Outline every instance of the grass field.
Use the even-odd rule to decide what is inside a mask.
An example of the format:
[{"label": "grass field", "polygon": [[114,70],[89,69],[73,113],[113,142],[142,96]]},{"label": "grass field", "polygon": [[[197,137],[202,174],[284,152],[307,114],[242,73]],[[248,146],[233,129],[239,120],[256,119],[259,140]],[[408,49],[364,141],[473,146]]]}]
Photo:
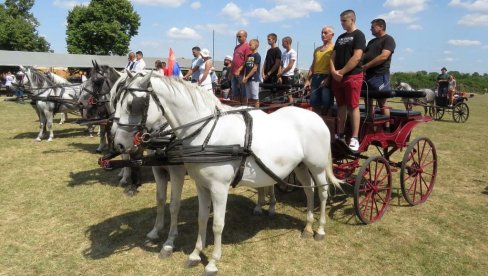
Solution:
[{"label": "grass field", "polygon": [[[361,226],[354,216],[352,198],[337,197],[329,207],[325,241],[303,240],[299,237],[305,221],[305,195],[300,191],[288,194],[278,193],[277,216],[252,216],[252,209],[257,198],[255,191],[241,187],[231,189],[223,238],[223,257],[218,266],[222,275],[485,275],[488,270],[488,169],[486,140],[488,136],[487,114],[488,96],[477,95],[468,102],[471,110],[470,117],[465,124],[455,124],[448,115],[445,120],[423,124],[414,129],[412,137],[426,136],[432,139],[437,149],[439,165],[436,186],[427,202],[417,207],[408,207],[404,200],[395,198],[383,219],[374,225]],[[197,199],[194,183],[188,178],[184,187],[176,251],[170,259],[160,260],[157,255],[162,245],[145,243],[145,235],[152,227],[155,214],[155,187],[149,170],[138,195],[130,198],[123,194],[123,189],[117,185],[117,171],[105,172],[97,166],[96,138],[89,138],[83,128],[73,124],[56,125],[54,142],[34,142],[37,132],[37,119],[30,105],[5,102],[0,97],[0,204],[0,275],[200,275],[204,265],[186,269],[184,264],[195,243],[197,226]],[[209,256],[214,245],[209,221],[208,247],[205,252]],[[162,235],[167,235],[168,221]]]}]

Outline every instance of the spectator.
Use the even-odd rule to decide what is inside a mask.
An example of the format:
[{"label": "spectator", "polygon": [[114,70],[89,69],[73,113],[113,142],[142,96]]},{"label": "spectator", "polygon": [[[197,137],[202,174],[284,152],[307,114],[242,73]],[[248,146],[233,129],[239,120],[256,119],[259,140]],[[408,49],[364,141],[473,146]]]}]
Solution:
[{"label": "spectator", "polygon": [[437,78],[438,96],[445,98],[447,97],[449,81],[449,75],[447,74],[447,70],[444,66],[441,70],[441,74],[439,74]]},{"label": "spectator", "polygon": [[260,106],[259,100],[259,83],[261,82],[260,77],[260,71],[261,57],[257,50],[259,47],[259,41],[256,39],[251,39],[249,43],[249,49],[251,50],[251,54],[246,57],[244,72],[242,81],[245,85],[248,98],[253,105],[257,108]]},{"label": "spectator", "polygon": [[[296,65],[297,55],[296,51],[292,47],[292,37],[287,36],[282,39],[282,45],[285,50],[282,54],[281,61],[281,65],[279,71],[277,75],[278,79],[278,83],[281,83],[287,85],[292,85],[292,79]],[[290,90],[285,90],[283,94],[288,94],[287,97],[289,103],[293,103],[293,98],[291,94],[289,94]]]},{"label": "spectator", "polygon": [[5,84],[7,92],[7,95],[11,96],[12,95],[13,95],[15,91],[14,90],[12,87],[12,82],[16,81],[15,80],[15,76],[9,71],[8,71],[5,77]]},{"label": "spectator", "polygon": [[354,10],[346,10],[340,14],[341,25],[346,32],[340,35],[336,41],[332,55],[330,64],[332,79],[332,89],[338,105],[338,138],[343,140],[345,124],[348,113],[349,114],[351,126],[352,134],[349,144],[349,148],[353,151],[359,150],[359,143],[358,139],[360,119],[359,104],[363,75],[361,60],[366,45],[365,36],[356,26],[356,16]]},{"label": "spectator", "polygon": [[195,84],[198,80],[200,75],[199,68],[203,62],[203,58],[202,60],[200,53],[201,51],[200,47],[196,46],[192,48],[192,53],[194,57],[192,61],[191,67],[189,71],[185,74],[184,79],[185,79],[189,80],[191,76],[191,82]]},{"label": "spectator", "polygon": [[128,63],[126,67],[125,68],[130,71],[134,69],[133,68],[135,64],[136,60],[136,56],[134,52],[130,52],[128,56]]},{"label": "spectator", "polygon": [[132,70],[136,72],[141,72],[145,69],[146,65],[144,59],[143,60],[143,55],[142,51],[137,51],[136,54],[136,60]]},{"label": "spectator", "polygon": [[198,68],[199,74],[198,81],[198,85],[203,87],[205,90],[209,91],[213,91],[212,88],[212,83],[210,73],[212,66],[213,63],[208,49],[202,49],[200,53],[201,56],[203,61]]},{"label": "spectator", "polygon": [[454,104],[454,95],[456,91],[457,85],[455,78],[453,75],[449,75],[448,84],[448,91],[449,103],[449,107],[452,107]]},{"label": "spectator", "polygon": [[161,61],[162,60],[156,60],[155,63],[155,67],[156,71],[162,75],[165,75],[165,70],[164,70],[166,66],[166,63]]},{"label": "spectator", "polygon": [[223,99],[228,99],[230,88],[231,90],[231,69],[232,57],[227,55],[224,59],[224,66],[222,70],[222,74],[219,82],[222,95]]},{"label": "spectator", "polygon": [[292,79],[292,84],[295,85],[302,85],[304,82],[304,78],[303,73],[300,72],[299,68],[295,68],[294,71],[294,73]]},{"label": "spectator", "polygon": [[210,70],[210,76],[212,85],[212,89],[215,95],[215,93],[218,81],[218,77],[215,71],[215,69],[213,66]]},{"label": "spectator", "polygon": [[310,89],[310,103],[313,109],[313,111],[320,115],[327,115],[333,103],[333,96],[330,87],[330,61],[334,46],[332,39],[334,35],[334,31],[332,27],[326,26],[321,29],[321,37],[323,44],[314,50],[312,65],[310,67],[304,86],[306,90]]},{"label": "spectator", "polygon": [[271,47],[267,51],[264,63],[263,74],[263,82],[266,83],[273,83],[271,84],[277,83],[278,78],[277,75],[279,68],[281,64],[281,57],[282,53],[280,49],[277,45],[277,35],[273,33],[269,33],[267,37],[268,45]]},{"label": "spectator", "polygon": [[17,101],[23,102],[24,101],[23,96],[24,96],[23,91],[21,87],[21,85],[24,81],[24,78],[26,78],[24,72],[21,71],[17,72],[17,73],[15,77],[18,85],[15,89],[15,94]]},{"label": "spectator", "polygon": [[232,77],[231,82],[232,94],[233,100],[240,101],[241,105],[247,105],[248,102],[246,93],[245,86],[242,82],[243,74],[244,70],[243,69],[245,63],[245,59],[251,52],[249,48],[249,44],[247,42],[247,32],[244,30],[239,30],[236,35],[238,43],[234,50],[232,63],[231,64],[231,69]]},{"label": "spectator", "polygon": [[81,82],[84,83],[86,81],[87,81],[86,73],[84,71],[80,71],[81,78]]},{"label": "spectator", "polygon": [[[366,80],[364,90],[376,91],[391,90],[390,81],[390,67],[392,55],[396,47],[395,39],[386,33],[386,22],[382,19],[374,19],[371,23],[371,29],[372,35],[376,37],[369,41],[364,53],[363,64],[362,68],[365,73]],[[390,116],[390,110],[385,108],[386,98],[377,99],[378,105],[382,110],[383,115]],[[367,112],[373,112],[373,99],[367,99]],[[388,121],[385,125],[385,130],[390,133],[390,125]]]}]

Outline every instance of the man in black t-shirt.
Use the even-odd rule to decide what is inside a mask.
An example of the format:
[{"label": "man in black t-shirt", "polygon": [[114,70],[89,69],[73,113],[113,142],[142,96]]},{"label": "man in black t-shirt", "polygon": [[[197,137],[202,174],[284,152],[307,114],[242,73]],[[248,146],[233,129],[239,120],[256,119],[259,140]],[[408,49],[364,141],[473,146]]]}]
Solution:
[{"label": "man in black t-shirt", "polygon": [[262,77],[264,83],[276,83],[278,79],[277,76],[278,70],[280,66],[282,53],[280,49],[277,45],[277,34],[271,33],[267,35],[267,40],[270,47],[267,52],[263,68],[263,73]]},{"label": "man in black t-shirt", "polygon": [[348,114],[350,118],[352,134],[349,144],[349,148],[354,151],[359,151],[359,143],[358,139],[360,119],[359,102],[363,78],[362,63],[362,57],[366,44],[365,36],[356,26],[356,16],[354,10],[346,10],[340,14],[341,25],[346,32],[341,35],[337,38],[331,58],[330,65],[330,69],[332,77],[332,89],[338,105],[338,131],[337,138],[344,140],[344,132],[346,119]]},{"label": "man in black t-shirt", "polygon": [[[365,72],[366,85],[362,86],[364,90],[373,91],[382,91],[391,90],[390,81],[390,67],[392,55],[394,52],[396,44],[393,38],[386,33],[386,22],[382,19],[374,19],[371,23],[371,29],[372,35],[376,37],[369,41],[365,50],[362,67]],[[378,99],[378,105],[382,110],[384,115],[389,116],[390,114],[389,109],[385,108],[386,98],[382,99]],[[367,99],[367,111],[373,110],[372,105],[372,99]],[[386,130],[389,131],[389,123],[385,123]]]},{"label": "man in black t-shirt", "polygon": [[224,66],[222,70],[222,74],[220,80],[219,80],[221,91],[221,95],[224,99],[228,99],[229,94],[231,86],[231,68],[232,56],[226,55],[224,59]]}]

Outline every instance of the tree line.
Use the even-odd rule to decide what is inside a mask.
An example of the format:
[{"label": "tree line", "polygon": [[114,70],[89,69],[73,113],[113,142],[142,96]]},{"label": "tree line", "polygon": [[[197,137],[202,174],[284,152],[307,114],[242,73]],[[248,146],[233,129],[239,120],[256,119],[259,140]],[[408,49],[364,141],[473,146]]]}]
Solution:
[{"label": "tree line", "polygon": [[[411,85],[415,89],[427,88],[434,89],[435,87],[437,77],[439,73],[435,72],[418,71],[416,72],[396,72],[391,75],[391,83],[395,86],[399,82],[405,82]],[[488,76],[487,72],[482,75],[476,72],[471,74],[467,73],[462,73],[458,71],[451,71],[447,74],[451,74],[455,77],[457,84],[458,90],[463,92],[474,93],[488,93]]]}]

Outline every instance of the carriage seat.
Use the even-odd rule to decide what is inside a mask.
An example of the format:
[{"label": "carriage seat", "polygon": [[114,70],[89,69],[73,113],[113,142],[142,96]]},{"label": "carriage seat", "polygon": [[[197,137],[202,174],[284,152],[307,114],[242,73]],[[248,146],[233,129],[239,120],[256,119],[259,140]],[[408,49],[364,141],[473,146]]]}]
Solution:
[{"label": "carriage seat", "polygon": [[409,117],[416,116],[420,116],[423,114],[419,111],[415,111],[411,110],[410,111],[406,110],[395,109],[391,109],[390,111],[390,115],[393,117]]}]

